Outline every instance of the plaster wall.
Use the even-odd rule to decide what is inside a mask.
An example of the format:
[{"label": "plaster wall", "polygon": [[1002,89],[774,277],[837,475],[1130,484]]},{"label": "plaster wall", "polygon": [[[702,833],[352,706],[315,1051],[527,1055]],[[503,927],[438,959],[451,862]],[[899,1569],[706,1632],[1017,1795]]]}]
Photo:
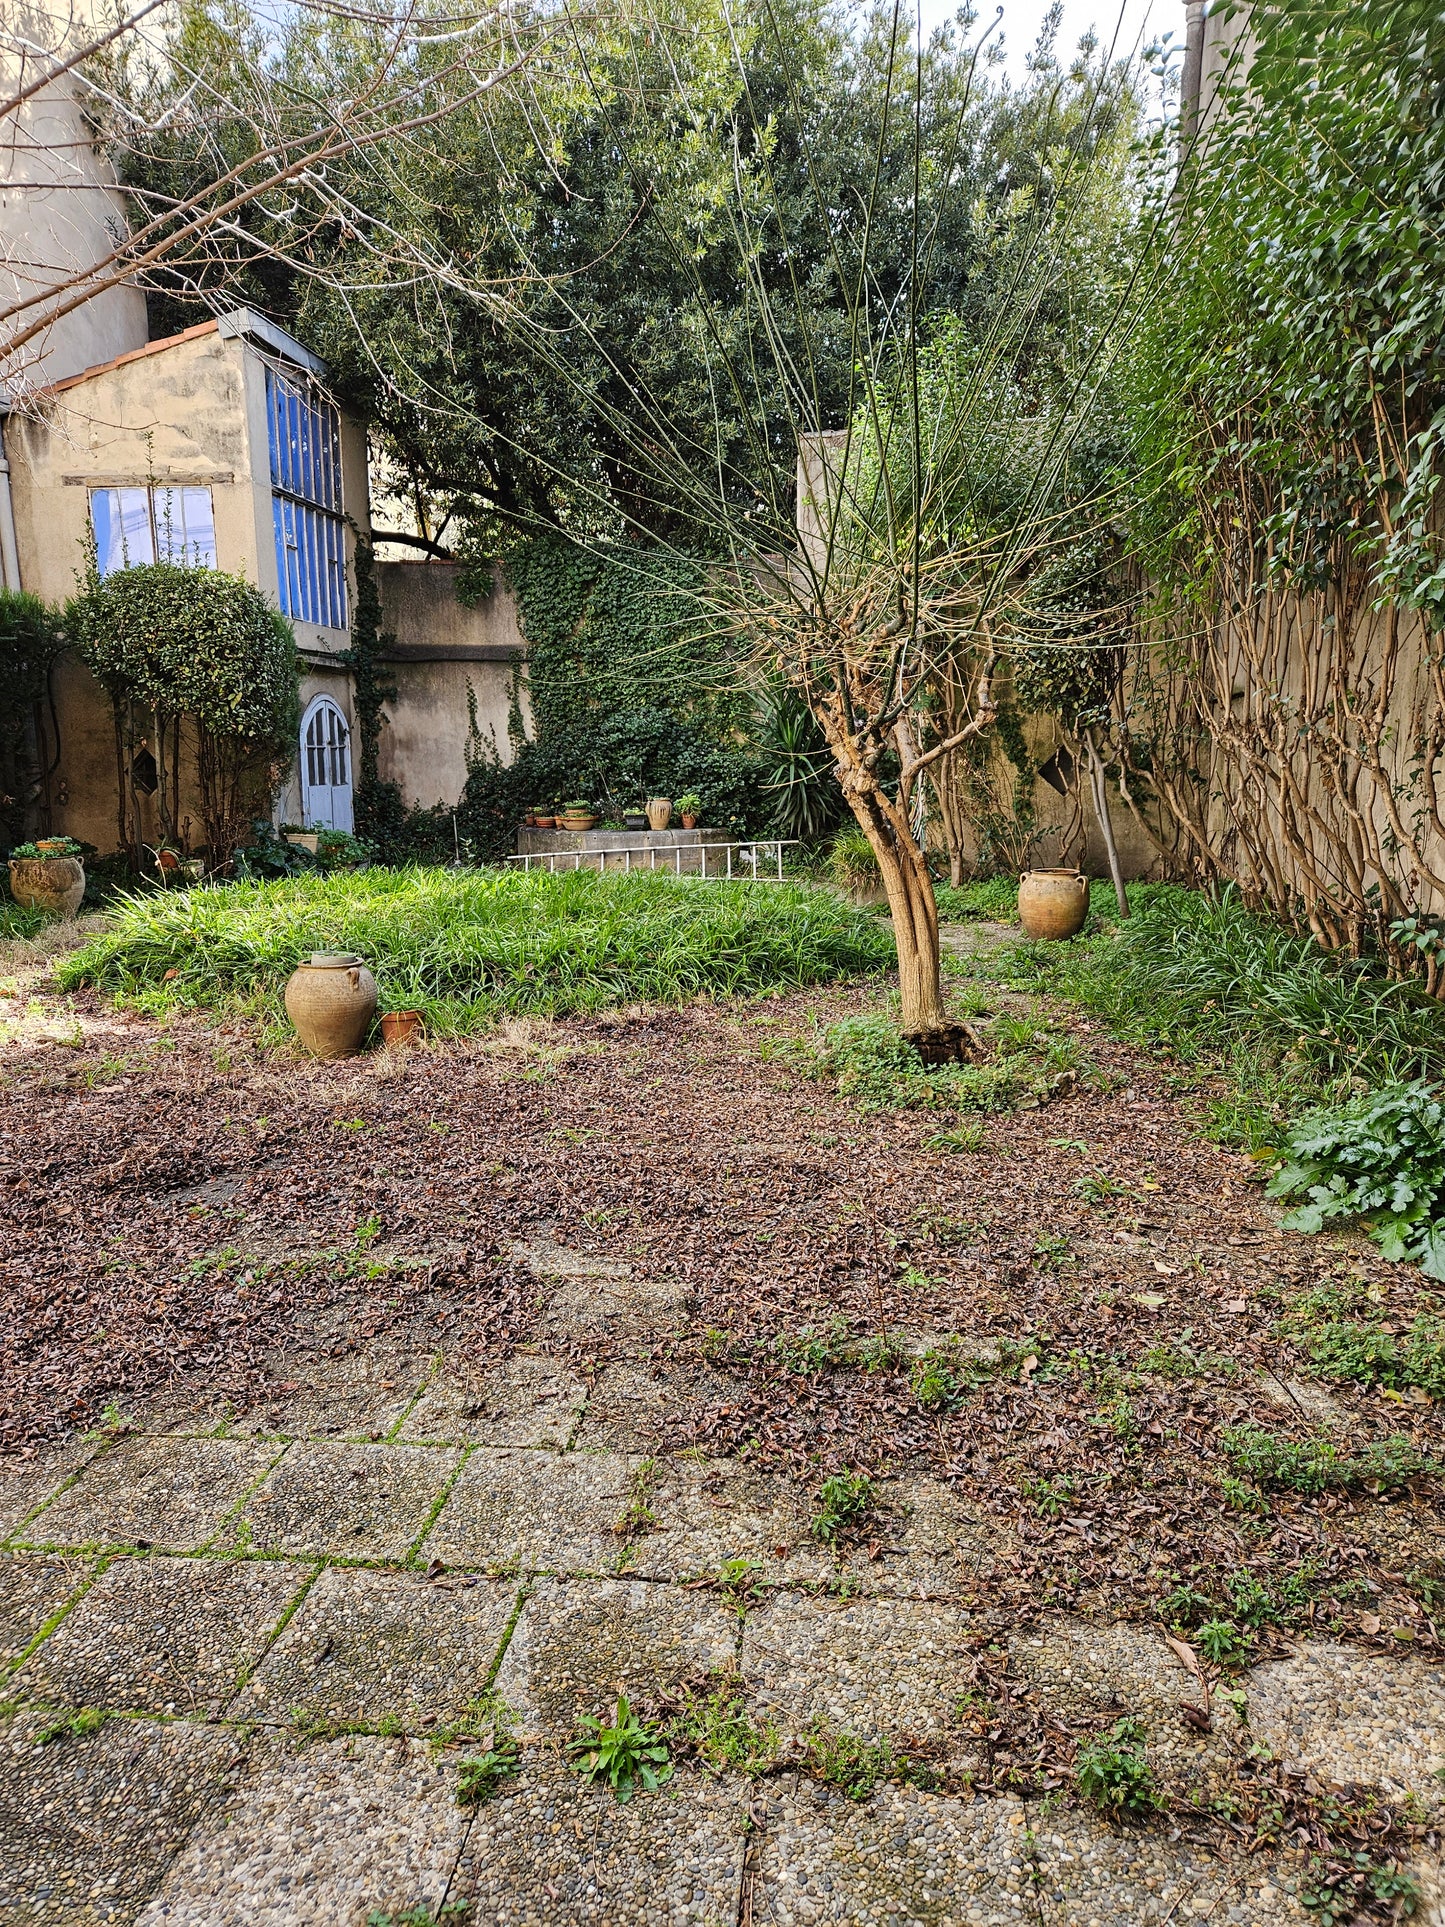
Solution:
[{"label": "plaster wall", "polygon": [[[0,328],[0,391],[11,405],[22,405],[40,388],[143,345],[148,337],[145,301],[138,288],[122,285],[97,294],[12,351],[5,346],[18,330],[68,298],[65,286],[103,263],[125,226],[125,210],[108,167],[97,153],[71,81],[62,75],[7,116],[0,151],[0,309],[21,302],[36,304]],[[0,99],[14,98],[73,49],[96,37],[97,8],[84,0],[49,6],[44,0],[6,0],[6,36],[0,42]]]},{"label": "plaster wall", "polygon": [[[399,695],[387,707],[377,756],[381,778],[397,783],[407,803],[429,807],[455,804],[466,784],[468,748],[512,760],[509,719],[516,671],[526,649],[515,597],[499,572],[490,595],[474,607],[464,606],[456,597],[457,566],[443,561],[377,562],[383,627],[397,639],[386,661]],[[520,691],[524,724],[531,727],[524,683]],[[471,705],[475,706],[477,733],[471,736]]]}]

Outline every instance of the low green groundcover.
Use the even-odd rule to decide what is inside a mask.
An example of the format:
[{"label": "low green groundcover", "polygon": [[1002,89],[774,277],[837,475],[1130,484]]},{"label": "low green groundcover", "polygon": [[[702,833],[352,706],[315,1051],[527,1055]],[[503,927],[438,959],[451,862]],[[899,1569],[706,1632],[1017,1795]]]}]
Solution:
[{"label": "low green groundcover", "polygon": [[415,868],[294,877],[118,900],[110,930],[62,962],[59,975],[65,989],[93,983],[151,1011],[228,1003],[274,1012],[289,973],[314,950],[349,950],[361,956],[377,976],[384,1008],[417,1008],[435,1035],[468,1031],[502,1012],[555,1014],[632,1001],[665,1001],[799,986],[879,971],[895,960],[891,936],[878,919],[841,902],[830,892],[789,884],[721,883],[583,872],[561,875]]}]

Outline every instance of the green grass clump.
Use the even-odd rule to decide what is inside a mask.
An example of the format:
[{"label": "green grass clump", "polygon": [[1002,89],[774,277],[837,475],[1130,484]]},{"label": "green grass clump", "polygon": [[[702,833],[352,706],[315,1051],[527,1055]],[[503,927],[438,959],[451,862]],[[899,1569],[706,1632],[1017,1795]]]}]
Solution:
[{"label": "green grass clump", "polygon": [[812,1535],[825,1545],[835,1545],[847,1534],[858,1529],[868,1518],[875,1504],[875,1490],[872,1480],[864,1473],[844,1470],[825,1479],[818,1491],[818,1508],[811,1522]]},{"label": "green grass clump", "polygon": [[1003,1337],[987,1342],[987,1349],[956,1338],[922,1352],[914,1362],[910,1385],[915,1399],[922,1409],[933,1411],[951,1410],[963,1403],[969,1393],[995,1381],[1020,1382],[1038,1367],[1048,1347],[1048,1338],[1041,1334],[1019,1338]]},{"label": "green grass clump", "polygon": [[13,902],[0,903],[0,940],[29,940],[34,938],[49,924],[57,920],[49,913],[41,910],[23,907]]},{"label": "green grass clump", "polygon": [[1283,1119],[1358,1091],[1360,1081],[1376,1087],[1445,1075],[1445,1009],[1410,980],[1390,980],[1376,964],[1325,952],[1312,940],[1248,910],[1232,887],[1215,898],[1168,884],[1130,888],[1135,912],[1127,923],[1111,922],[1084,944],[1012,946],[993,961],[992,973],[1018,987],[1059,993],[1083,1004],[1129,1041],[1158,1046],[1178,1061],[1222,1072],[1228,1088],[1212,1105],[1212,1133],[1260,1150],[1278,1144]]},{"label": "green grass clump", "polygon": [[151,1010],[250,1002],[277,1011],[286,978],[314,950],[348,950],[360,955],[377,976],[384,1006],[420,1009],[433,1035],[478,1029],[502,1013],[562,1014],[633,1001],[677,1002],[699,995],[749,994],[881,971],[894,959],[887,927],[825,891],[792,884],[767,885],[583,872],[555,875],[415,868],[297,877],[117,900],[110,930],[62,962],[58,974],[63,989],[94,983]]},{"label": "green grass clump", "polygon": [[1318,1436],[1298,1442],[1251,1425],[1228,1427],[1221,1434],[1221,1446],[1236,1468],[1263,1486],[1296,1491],[1314,1497],[1328,1489],[1351,1490],[1370,1485],[1393,1490],[1420,1476],[1437,1473],[1443,1468],[1422,1454],[1407,1437],[1399,1436],[1370,1444],[1358,1455],[1344,1456],[1330,1440]]},{"label": "green grass clump", "polygon": [[1279,1323],[1279,1331],[1292,1337],[1303,1351],[1311,1374],[1326,1380],[1406,1391],[1416,1387],[1435,1399],[1445,1399],[1445,1324],[1433,1307],[1419,1309],[1409,1330],[1402,1332],[1385,1324],[1383,1310],[1360,1287],[1325,1284],[1299,1295]]},{"label": "green grass clump", "polygon": [[1014,877],[1001,876],[974,880],[961,886],[934,885],[940,922],[973,920],[1017,923],[1018,880]]},{"label": "green grass clump", "polygon": [[[839,1094],[853,1100],[860,1109],[934,1109],[985,1115],[1008,1111],[1025,1097],[1043,1098],[1061,1073],[1076,1069],[1077,1052],[1072,1040],[1044,1031],[1035,1024],[994,1029],[999,1054],[982,1063],[925,1066],[897,1026],[885,1015],[868,1013],[842,1020],[828,1028],[814,1054],[815,1068],[834,1079]],[[955,1143],[940,1143],[938,1149],[976,1148],[971,1137]]]},{"label": "green grass clump", "polygon": [[495,1797],[505,1783],[520,1772],[521,1760],[520,1749],[515,1739],[508,1735],[499,1738],[494,1746],[484,1753],[463,1758],[458,1765],[456,1796],[458,1804],[464,1807],[478,1806]]}]

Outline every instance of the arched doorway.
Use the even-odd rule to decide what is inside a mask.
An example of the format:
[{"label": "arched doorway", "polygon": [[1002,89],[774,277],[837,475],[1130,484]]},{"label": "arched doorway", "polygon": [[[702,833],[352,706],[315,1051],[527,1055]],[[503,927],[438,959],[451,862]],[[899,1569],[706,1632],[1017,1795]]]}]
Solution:
[{"label": "arched doorway", "polygon": [[317,825],[351,833],[354,827],[349,728],[342,711],[331,697],[318,696],[308,705],[302,719],[300,737],[302,820],[307,829]]}]

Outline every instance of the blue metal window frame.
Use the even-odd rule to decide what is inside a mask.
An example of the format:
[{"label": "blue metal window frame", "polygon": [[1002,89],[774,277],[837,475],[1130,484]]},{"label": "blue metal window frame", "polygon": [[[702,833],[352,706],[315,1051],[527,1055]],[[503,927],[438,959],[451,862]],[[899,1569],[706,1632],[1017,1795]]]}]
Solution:
[{"label": "blue metal window frame", "polygon": [[344,630],[349,622],[342,503],[339,411],[328,399],[268,366],[266,370],[267,418],[280,607],[290,618]]}]

